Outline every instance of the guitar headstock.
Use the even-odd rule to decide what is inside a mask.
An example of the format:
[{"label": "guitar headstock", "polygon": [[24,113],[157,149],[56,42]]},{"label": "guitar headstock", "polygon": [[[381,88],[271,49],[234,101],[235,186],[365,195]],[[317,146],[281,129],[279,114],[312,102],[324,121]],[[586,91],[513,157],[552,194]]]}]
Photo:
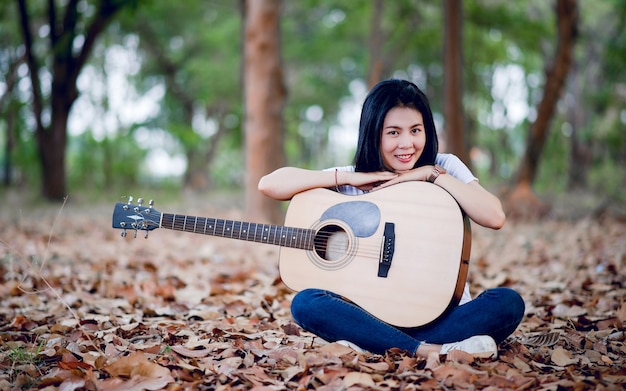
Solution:
[{"label": "guitar headstock", "polygon": [[134,197],[128,197],[128,203],[119,202],[115,205],[112,218],[112,227],[118,229],[122,229],[121,237],[126,237],[126,230],[133,230],[136,238],[138,230],[145,231],[145,239],[150,231],[160,227],[161,213],[153,208],[154,203],[151,199],[147,207],[143,205],[143,199],[139,198],[136,204],[132,203]]}]

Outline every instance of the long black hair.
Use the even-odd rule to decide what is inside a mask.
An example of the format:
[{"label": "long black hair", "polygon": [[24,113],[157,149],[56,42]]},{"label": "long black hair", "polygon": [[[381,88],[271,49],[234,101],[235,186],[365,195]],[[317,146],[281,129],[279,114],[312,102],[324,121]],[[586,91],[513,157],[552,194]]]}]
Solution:
[{"label": "long black hair", "polygon": [[426,134],[426,142],[422,154],[413,168],[425,165],[434,165],[435,158],[438,152],[438,140],[432,112],[427,97],[415,84],[405,80],[390,79],[381,82],[374,86],[365,99],[362,110],[360,120],[358,142],[354,160],[355,169],[359,172],[367,172],[382,171],[386,169],[383,160],[380,148],[382,130],[387,112],[396,107],[405,107],[414,109],[420,112],[423,118]]}]

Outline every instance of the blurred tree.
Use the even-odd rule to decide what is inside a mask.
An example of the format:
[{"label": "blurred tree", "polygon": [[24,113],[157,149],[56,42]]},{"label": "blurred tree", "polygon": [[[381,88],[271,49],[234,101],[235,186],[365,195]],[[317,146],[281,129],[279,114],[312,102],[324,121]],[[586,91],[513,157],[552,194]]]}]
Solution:
[{"label": "blurred tree", "polygon": [[471,167],[471,162],[469,156],[469,147],[464,130],[464,111],[462,103],[463,89],[462,85],[463,65],[463,48],[462,41],[463,21],[462,2],[458,0],[445,0],[444,5],[445,20],[444,27],[444,96],[445,100],[444,109],[445,130],[447,150],[457,156],[466,164]]},{"label": "blurred tree", "polygon": [[489,2],[481,0],[464,1],[464,74],[463,104],[465,115],[465,133],[472,150],[472,160],[482,180],[498,183],[504,178],[509,179],[523,149],[523,136],[525,129],[532,117],[532,106],[536,105],[541,92],[541,81],[545,56],[541,48],[549,46],[548,37],[554,36],[550,3],[542,0],[523,2]]},{"label": "blurred tree", "polygon": [[[241,53],[241,17],[237,3],[227,0],[207,2],[203,0],[188,0],[184,5],[174,2],[152,2],[144,4],[140,9],[122,19],[122,34],[138,36],[142,64],[141,69],[134,78],[136,88],[143,94],[161,83],[165,85],[165,95],[161,102],[161,110],[148,121],[141,125],[155,129],[162,129],[169,133],[177,143],[185,156],[187,164],[183,179],[183,187],[196,191],[209,189],[217,173],[215,160],[220,156],[218,152],[232,144],[238,149],[241,145],[240,121],[241,113],[240,57]],[[237,168],[239,174],[244,167],[234,165],[231,158],[229,165]]]},{"label": "blurred tree", "polygon": [[[122,7],[134,3],[134,0],[101,0],[89,2],[81,2],[77,0],[62,2],[49,1],[46,10],[33,7],[29,10],[25,0],[18,0],[19,18],[26,60],[31,81],[32,107],[35,126],[35,132],[41,165],[43,197],[53,200],[61,200],[66,194],[66,165],[65,161],[68,117],[73,104],[78,97],[77,78],[85,65],[97,39],[103,32],[108,24]],[[44,45],[38,44],[35,40],[40,36],[47,38]]]},{"label": "blurred tree", "polygon": [[[6,26],[0,26],[0,64],[0,74],[4,88],[0,93],[0,117],[4,119],[5,140],[4,153],[4,158],[2,172],[2,181],[5,186],[11,185],[13,178],[13,151],[16,145],[18,112],[20,111],[15,107],[20,104],[16,94],[18,78],[17,70],[20,65],[24,63],[24,58],[13,44],[15,37],[14,31],[7,29]],[[7,9],[1,9],[2,19],[6,19],[9,13]]]},{"label": "blurred tree", "polygon": [[382,21],[384,13],[384,4],[383,0],[372,0],[372,5],[371,20],[368,44],[369,54],[369,68],[367,77],[368,83],[368,89],[372,88],[383,79],[383,68],[382,43],[385,37],[382,28]]},{"label": "blurred tree", "polygon": [[[623,131],[625,121],[620,114],[626,112],[626,91],[624,81],[626,77],[626,36],[624,32],[626,25],[626,0],[616,0],[593,4],[586,2],[581,3],[580,40],[574,61],[572,74],[567,86],[564,140],[569,138],[570,148],[567,173],[567,190],[581,190],[589,187],[589,176],[595,167],[602,167],[607,161],[626,168],[626,136]],[[605,177],[602,173],[594,178],[596,183],[614,183],[617,189],[622,189],[626,183],[626,178],[615,180],[620,177],[616,171]],[[605,194],[610,194],[607,189],[603,189]],[[612,167],[608,167],[608,171],[614,171]],[[622,190],[616,192],[622,194]]]},{"label": "blurred tree", "polygon": [[564,87],[566,78],[570,70],[573,59],[574,42],[577,35],[578,19],[578,10],[576,0],[557,0],[556,6],[558,33],[555,57],[552,64],[546,69],[546,82],[544,87],[543,96],[537,110],[537,116],[528,133],[526,148],[521,160],[519,169],[512,192],[507,196],[509,208],[514,214],[519,213],[523,215],[540,212],[541,206],[531,189],[536,176],[541,155],[557,103]]},{"label": "blurred tree", "polygon": [[244,68],[245,141],[246,173],[245,185],[246,197],[246,212],[251,219],[278,223],[282,221],[282,212],[278,202],[260,194],[256,188],[262,176],[284,165],[283,140],[284,125],[283,120],[283,108],[286,97],[286,88],[284,82],[281,56],[280,35],[281,0],[244,0],[243,16],[245,37],[243,58]]}]

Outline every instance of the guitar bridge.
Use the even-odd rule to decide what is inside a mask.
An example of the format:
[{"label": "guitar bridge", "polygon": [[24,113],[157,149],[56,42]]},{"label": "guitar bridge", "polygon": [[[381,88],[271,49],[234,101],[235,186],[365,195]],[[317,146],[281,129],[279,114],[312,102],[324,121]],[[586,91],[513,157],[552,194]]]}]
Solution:
[{"label": "guitar bridge", "polygon": [[395,227],[394,223],[387,222],[385,225],[383,240],[380,257],[378,271],[378,277],[385,278],[387,277],[393,258],[395,247]]}]

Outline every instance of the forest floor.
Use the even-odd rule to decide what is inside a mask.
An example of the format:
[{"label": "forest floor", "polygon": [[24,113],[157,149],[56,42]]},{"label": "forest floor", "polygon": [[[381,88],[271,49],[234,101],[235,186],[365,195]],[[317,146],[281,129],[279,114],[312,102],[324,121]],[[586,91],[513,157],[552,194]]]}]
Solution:
[{"label": "forest floor", "polygon": [[[509,221],[501,231],[492,231],[473,225],[473,244],[469,280],[474,294],[491,287],[507,286],[517,290],[526,300],[526,316],[517,331],[499,346],[499,358],[476,360],[462,353],[420,360],[403,351],[393,349],[382,355],[360,353],[336,343],[327,343],[294,325],[289,308],[293,294],[279,279],[276,247],[164,230],[152,231],[148,239],[119,236],[120,232],[111,228],[112,205],[71,200],[65,205],[24,205],[22,198],[13,196],[0,208],[0,390],[42,389],[59,390],[227,390],[355,390],[359,389],[420,390],[478,389],[499,390],[622,390],[626,382],[626,215],[623,207],[601,208],[581,199],[556,200],[552,214],[538,221]],[[224,203],[212,206],[197,201],[157,206],[160,211],[241,220],[241,211]]]}]

